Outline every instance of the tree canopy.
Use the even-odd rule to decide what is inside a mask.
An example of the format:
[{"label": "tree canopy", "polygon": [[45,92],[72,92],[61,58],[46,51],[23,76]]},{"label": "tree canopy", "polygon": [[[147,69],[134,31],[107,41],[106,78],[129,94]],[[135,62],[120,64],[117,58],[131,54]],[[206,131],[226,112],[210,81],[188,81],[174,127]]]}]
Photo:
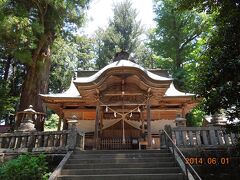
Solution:
[{"label": "tree canopy", "polygon": [[88,1],[86,0],[73,1],[57,0],[41,0],[43,1],[35,0],[4,0],[0,2],[1,11],[0,12],[0,45],[6,57],[11,59],[15,59],[19,62],[24,64],[26,70],[21,91],[20,104],[19,108],[22,110],[29,106],[29,104],[33,104],[34,108],[39,111],[45,111],[39,96],[40,93],[48,93],[48,87],[49,77],[51,62],[51,48],[57,36],[62,36],[66,38],[71,38],[71,33],[82,24],[83,21],[84,9]]},{"label": "tree canopy", "polygon": [[205,1],[201,0],[194,2],[186,0],[181,0],[180,8],[185,9],[189,9],[194,8],[201,12],[202,11],[208,12],[210,14],[214,14],[214,31],[208,41],[199,59],[199,63],[196,75],[195,87],[195,91],[204,97],[204,106],[206,111],[213,114],[223,109],[227,112],[229,119],[240,118],[240,75],[239,71],[240,67],[240,6],[238,0],[228,1],[230,0],[216,1]]},{"label": "tree canopy", "polygon": [[82,36],[78,35],[74,37],[73,37],[71,41],[67,41],[62,38],[63,37],[58,37],[55,41],[52,47],[52,53],[51,57],[52,61],[49,85],[49,92],[52,93],[60,93],[66,90],[69,86],[72,78],[74,74],[74,71],[79,70],[87,70],[91,68],[94,69],[94,64],[90,61],[95,57],[94,54],[92,44],[93,44],[93,40],[83,35]]},{"label": "tree canopy", "polygon": [[[0,65],[1,69],[0,74],[1,85],[6,84],[1,87],[2,92],[0,99],[4,111],[1,111],[1,117],[5,114],[13,113],[13,109],[22,110],[26,108],[31,104],[33,105],[35,110],[43,112],[46,110],[39,95],[48,93],[50,69],[52,61],[51,58],[53,52],[51,51],[56,38],[62,37],[66,41],[72,41],[75,31],[82,25],[84,18],[84,10],[88,4],[88,0],[71,1],[59,0],[2,0],[0,3]],[[38,126],[37,130],[41,130]]]},{"label": "tree canopy", "polygon": [[133,8],[131,2],[128,0],[125,1],[121,2],[114,5],[113,10],[114,15],[112,19],[110,19],[109,24],[106,30],[100,29],[96,32],[96,54],[97,60],[96,64],[99,69],[103,67],[110,61],[111,61],[114,56],[117,52],[124,51],[128,52],[130,54],[135,52],[137,48],[140,44],[140,35],[144,32],[140,21],[137,21],[137,10]]},{"label": "tree canopy", "polygon": [[150,46],[159,57],[157,62],[157,66],[164,69],[169,69],[173,75],[176,80],[176,85],[181,89],[185,89],[183,86],[186,79],[185,71],[184,66],[187,62],[192,61],[192,52],[196,49],[196,45],[200,37],[207,26],[206,18],[204,15],[192,10],[187,10],[181,11],[177,9],[177,5],[180,0],[154,0],[154,11],[156,16],[155,20],[157,25],[153,32],[150,36]]}]

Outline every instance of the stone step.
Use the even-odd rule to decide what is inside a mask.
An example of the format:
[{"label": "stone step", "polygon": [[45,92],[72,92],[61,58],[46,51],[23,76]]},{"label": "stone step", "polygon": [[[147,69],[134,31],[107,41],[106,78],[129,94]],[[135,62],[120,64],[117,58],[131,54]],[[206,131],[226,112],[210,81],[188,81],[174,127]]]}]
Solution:
[{"label": "stone step", "polygon": [[58,177],[59,180],[76,180],[74,179],[83,180],[148,180],[184,180],[184,176],[175,159],[169,150],[163,149],[165,150],[107,150],[85,151],[76,151],[71,155],[66,164],[65,164],[61,173]]},{"label": "stone step", "polygon": [[169,168],[163,167],[165,168],[120,168],[96,169],[64,169],[61,174],[62,175],[89,175],[89,174],[93,175],[112,174],[150,174],[169,173],[181,173],[181,170],[177,167],[167,167]]},{"label": "stone step", "polygon": [[107,174],[101,175],[62,175],[58,176],[58,180],[161,180],[184,180],[184,175],[180,173],[175,173],[167,174],[169,173],[165,173],[163,174],[117,174],[105,175]]},{"label": "stone step", "polygon": [[167,149],[160,149],[158,150],[83,150],[85,151],[79,150],[75,150],[73,154],[80,154],[78,153],[83,154],[111,154],[126,153],[151,153],[149,154],[154,153],[169,153],[171,152]]},{"label": "stone step", "polygon": [[70,157],[73,159],[83,159],[87,157],[94,158],[116,158],[114,157],[123,158],[134,158],[151,157],[172,157],[172,154],[171,153],[167,153],[163,152],[165,153],[120,153],[112,154],[114,153],[110,154],[80,154],[82,153],[76,154],[74,154]]},{"label": "stone step", "polygon": [[116,168],[147,168],[164,167],[176,167],[177,165],[177,163],[175,162],[153,162],[143,163],[145,162],[137,163],[130,162],[128,163],[97,163],[85,164],[79,163],[65,164],[64,169],[99,169]]},{"label": "stone step", "polygon": [[172,157],[155,157],[137,158],[93,158],[93,160],[90,156],[88,159],[73,159],[71,156],[70,159],[66,162],[69,164],[74,163],[72,164],[77,164],[77,163],[81,164],[98,163],[131,163],[129,162],[133,163],[148,162],[156,162],[154,161],[163,162],[167,162],[174,161],[174,158]]}]

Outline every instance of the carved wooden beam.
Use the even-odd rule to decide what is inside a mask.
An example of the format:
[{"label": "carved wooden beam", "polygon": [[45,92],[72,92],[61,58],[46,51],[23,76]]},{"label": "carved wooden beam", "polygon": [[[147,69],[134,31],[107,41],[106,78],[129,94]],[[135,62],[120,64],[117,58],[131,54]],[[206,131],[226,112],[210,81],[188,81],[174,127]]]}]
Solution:
[{"label": "carved wooden beam", "polygon": [[[99,106],[106,106],[113,107],[122,106],[122,104],[123,103],[118,102],[120,103],[108,104],[102,104]],[[126,106],[142,106],[147,104],[141,103],[135,103],[137,104],[133,103],[124,103],[123,105]]]},{"label": "carved wooden beam", "polygon": [[121,91],[123,92],[115,93],[107,93],[103,95],[105,96],[141,96],[145,94],[141,93],[133,93],[127,92]]}]

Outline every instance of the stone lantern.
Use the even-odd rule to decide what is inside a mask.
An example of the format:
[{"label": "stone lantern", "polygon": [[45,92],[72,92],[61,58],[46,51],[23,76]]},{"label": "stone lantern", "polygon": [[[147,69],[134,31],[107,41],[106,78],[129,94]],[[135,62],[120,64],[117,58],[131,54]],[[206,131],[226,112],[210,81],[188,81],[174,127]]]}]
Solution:
[{"label": "stone lantern", "polygon": [[68,135],[68,143],[69,149],[73,150],[74,149],[75,149],[77,141],[77,123],[78,121],[76,116],[74,114],[71,119],[68,119],[68,128],[70,132]]},{"label": "stone lantern", "polygon": [[212,117],[211,124],[214,126],[225,126],[227,124],[227,120],[225,119],[224,118],[222,114],[215,113]]},{"label": "stone lantern", "polygon": [[20,112],[23,116],[24,118],[22,122],[21,122],[19,127],[16,131],[24,132],[29,131],[36,131],[35,127],[33,126],[35,126],[32,119],[33,115],[37,114],[38,113],[34,110],[32,105],[30,105],[29,108],[24,110],[25,111]]},{"label": "stone lantern", "polygon": [[76,115],[73,115],[71,119],[68,119],[68,125],[69,123],[68,129],[75,128],[76,128],[78,121],[78,119]]},{"label": "stone lantern", "polygon": [[186,127],[186,119],[182,117],[179,115],[178,114],[175,120],[176,126],[179,127]]}]

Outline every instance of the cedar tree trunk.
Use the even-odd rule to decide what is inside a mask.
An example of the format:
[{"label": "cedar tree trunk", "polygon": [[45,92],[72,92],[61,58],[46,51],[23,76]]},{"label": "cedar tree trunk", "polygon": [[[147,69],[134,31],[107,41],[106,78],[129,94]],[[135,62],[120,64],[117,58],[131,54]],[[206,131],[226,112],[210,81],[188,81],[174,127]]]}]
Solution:
[{"label": "cedar tree trunk", "polygon": [[[49,77],[51,63],[50,56],[50,45],[52,42],[52,34],[50,33],[45,33],[41,38],[39,41],[38,47],[35,51],[32,59],[32,63],[29,65],[27,73],[23,84],[21,93],[19,110],[21,111],[29,107],[29,105],[33,105],[33,109],[37,111],[38,112],[46,112],[46,109],[39,95],[40,94],[44,94],[48,93],[48,89]],[[36,122],[36,129],[39,130],[43,130],[43,123],[45,122]]]}]

